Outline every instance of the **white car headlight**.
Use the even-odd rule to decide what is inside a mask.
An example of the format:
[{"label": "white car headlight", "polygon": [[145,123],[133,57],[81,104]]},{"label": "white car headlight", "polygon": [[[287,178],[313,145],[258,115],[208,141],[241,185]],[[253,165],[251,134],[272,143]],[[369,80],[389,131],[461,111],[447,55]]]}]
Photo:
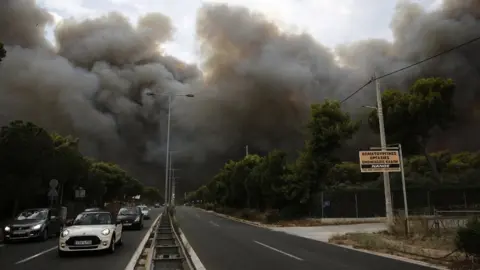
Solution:
[{"label": "white car headlight", "polygon": [[4,231],[9,232],[11,230],[9,226],[6,226],[4,229]]},{"label": "white car headlight", "polygon": [[107,229],[102,230],[101,234],[103,235],[107,235],[111,232],[110,229],[107,228]]},{"label": "white car headlight", "polygon": [[67,230],[62,231],[61,236],[64,237],[68,236],[70,232],[70,231],[66,229]]},{"label": "white car headlight", "polygon": [[33,228],[31,229],[35,230],[39,230],[42,226],[42,224],[38,224],[31,227]]},{"label": "white car headlight", "polygon": [[138,222],[140,219],[140,217],[137,217],[135,220],[135,222]]}]

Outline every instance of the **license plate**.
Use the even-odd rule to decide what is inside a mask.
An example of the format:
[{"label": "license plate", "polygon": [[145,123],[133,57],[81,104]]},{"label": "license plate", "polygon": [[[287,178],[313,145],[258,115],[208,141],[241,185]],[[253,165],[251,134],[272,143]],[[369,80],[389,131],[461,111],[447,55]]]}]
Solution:
[{"label": "license plate", "polygon": [[122,225],[126,226],[130,226],[132,224],[130,223],[125,223]]},{"label": "license plate", "polygon": [[20,230],[16,230],[18,231],[13,231],[13,234],[17,235],[26,234],[27,232],[28,231]]},{"label": "license plate", "polygon": [[92,241],[90,240],[88,241],[75,241],[75,245],[91,245],[92,243]]}]

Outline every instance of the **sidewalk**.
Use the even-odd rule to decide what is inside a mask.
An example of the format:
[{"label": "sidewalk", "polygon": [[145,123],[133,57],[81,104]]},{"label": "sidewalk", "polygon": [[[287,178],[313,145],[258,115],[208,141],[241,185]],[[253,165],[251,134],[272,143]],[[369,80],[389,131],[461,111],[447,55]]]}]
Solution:
[{"label": "sidewalk", "polygon": [[307,227],[272,227],[269,229],[276,231],[283,232],[294,235],[315,240],[324,242],[328,242],[329,238],[335,235],[341,235],[349,233],[361,232],[366,233],[370,233],[382,231],[387,230],[387,226],[383,223],[362,223],[364,224],[342,225],[319,226]]}]

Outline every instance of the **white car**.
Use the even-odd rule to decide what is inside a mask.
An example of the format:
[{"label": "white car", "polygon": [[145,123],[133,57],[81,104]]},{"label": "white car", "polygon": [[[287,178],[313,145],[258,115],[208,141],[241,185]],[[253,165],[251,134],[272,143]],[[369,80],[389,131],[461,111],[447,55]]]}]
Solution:
[{"label": "white car", "polygon": [[150,218],[149,212],[150,210],[147,206],[143,205],[138,207],[140,208],[145,220],[151,219]]},{"label": "white car", "polygon": [[58,255],[62,257],[71,252],[92,251],[107,251],[111,253],[115,252],[116,245],[122,244],[122,233],[123,227],[121,222],[117,222],[109,212],[103,211],[99,211],[95,212],[84,212],[78,215],[71,224],[63,229],[59,238],[58,251]]}]

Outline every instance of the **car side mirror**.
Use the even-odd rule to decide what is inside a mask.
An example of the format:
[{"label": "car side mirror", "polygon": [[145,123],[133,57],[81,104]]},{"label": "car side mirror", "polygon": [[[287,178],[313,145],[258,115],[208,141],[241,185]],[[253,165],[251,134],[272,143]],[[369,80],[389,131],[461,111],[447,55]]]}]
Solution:
[{"label": "car side mirror", "polygon": [[121,220],[116,220],[115,223],[115,225],[120,225],[122,223]]},{"label": "car side mirror", "polygon": [[65,223],[66,226],[71,226],[73,224],[73,220],[67,220]]}]

